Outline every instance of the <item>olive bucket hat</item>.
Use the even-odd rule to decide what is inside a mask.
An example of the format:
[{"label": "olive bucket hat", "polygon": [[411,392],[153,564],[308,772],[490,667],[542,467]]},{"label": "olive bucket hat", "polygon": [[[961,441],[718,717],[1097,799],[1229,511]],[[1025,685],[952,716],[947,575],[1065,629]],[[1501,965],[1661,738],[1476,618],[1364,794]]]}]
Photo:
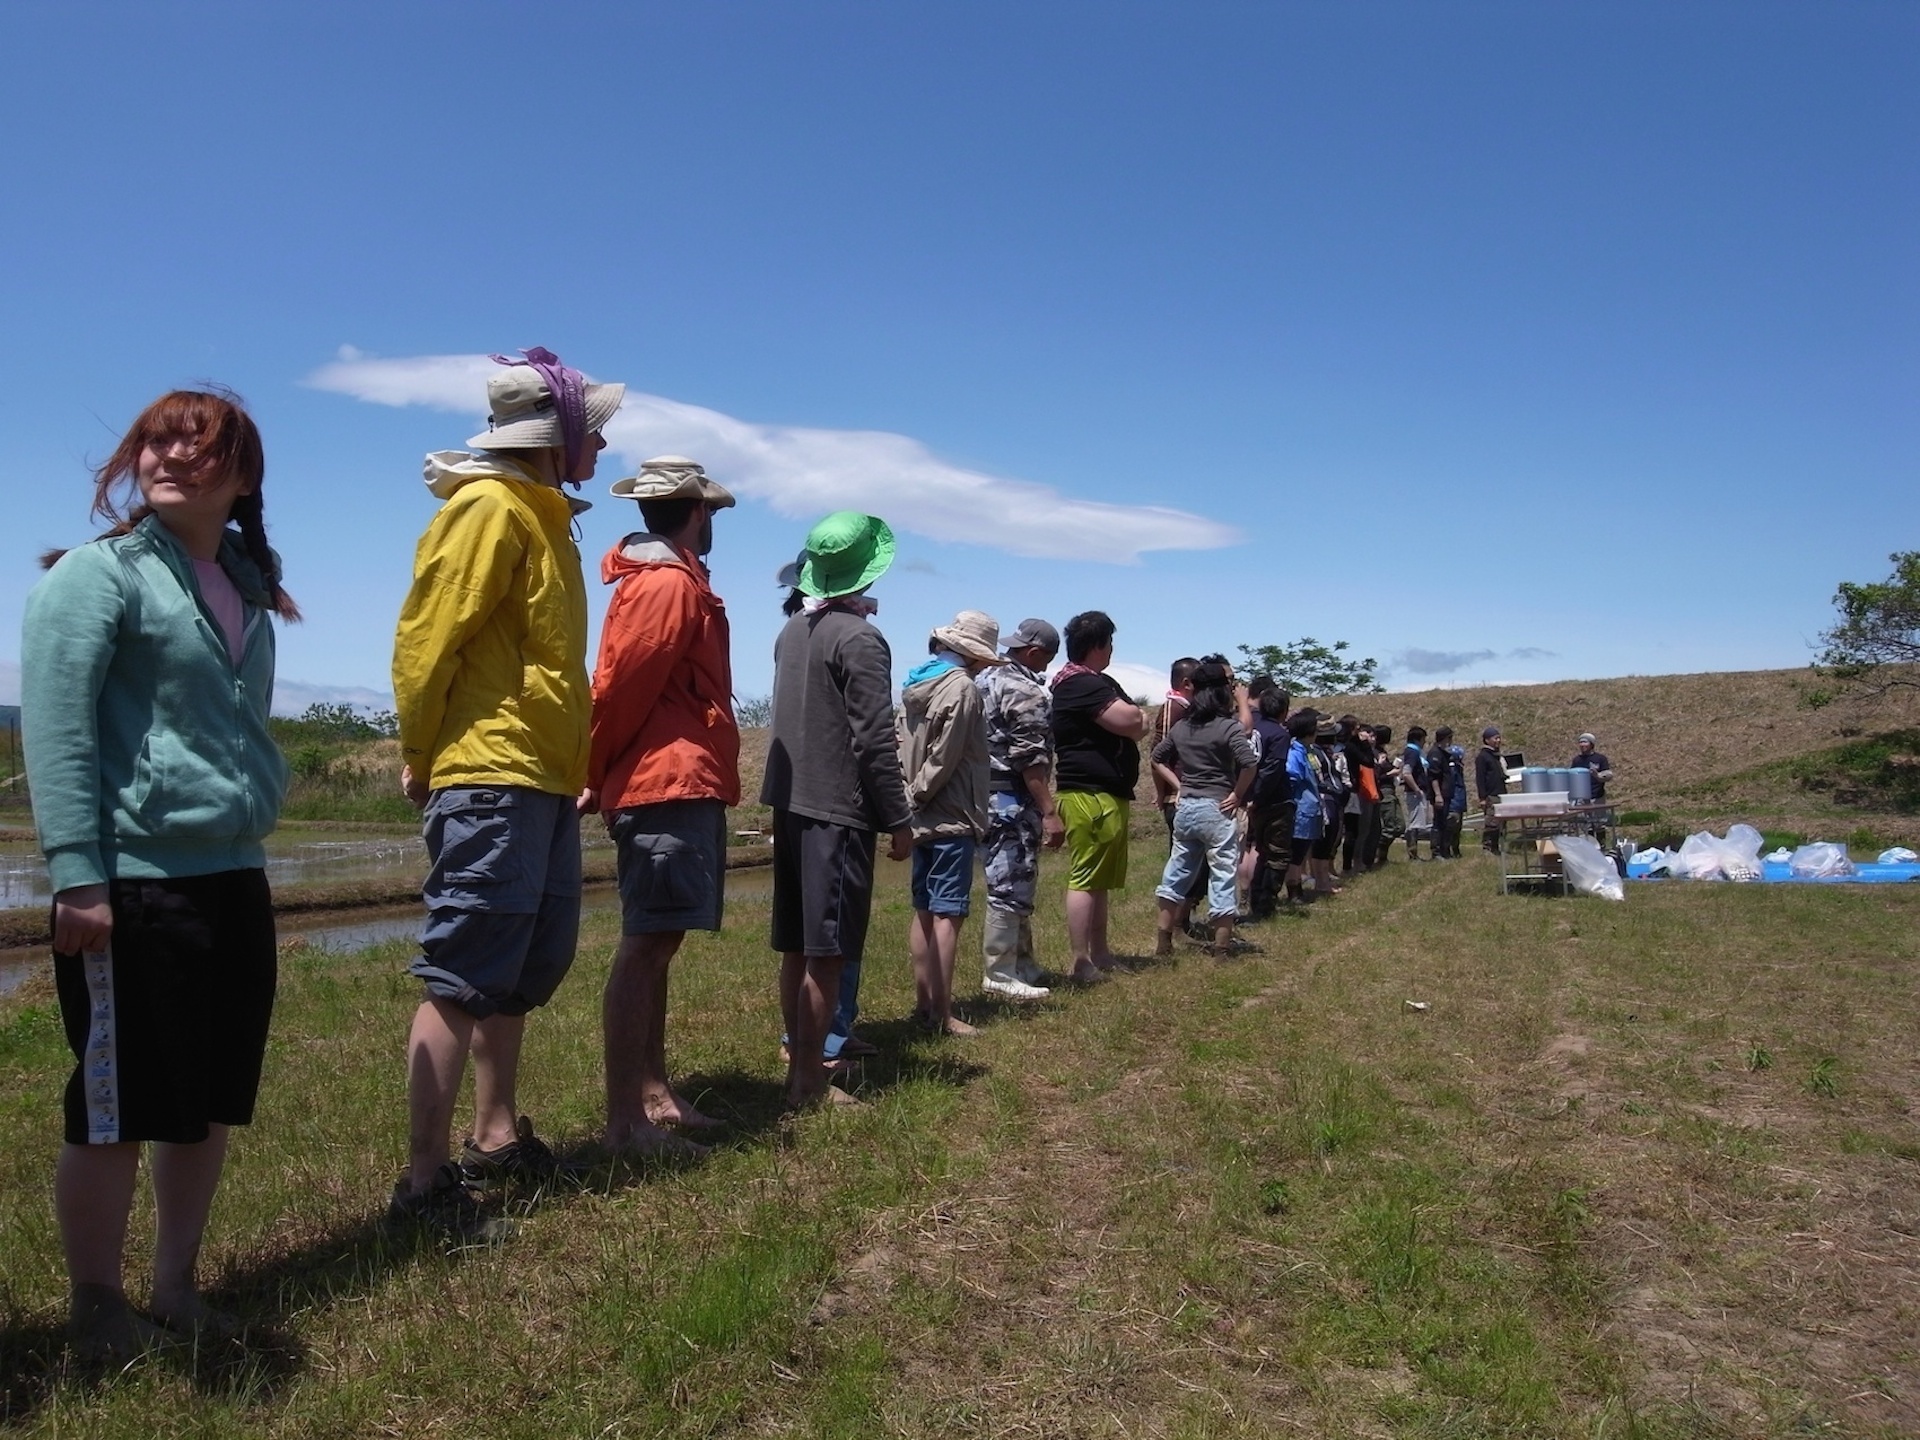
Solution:
[{"label": "olive bucket hat", "polygon": [[822,518],[809,532],[799,562],[796,587],[805,596],[828,599],[862,591],[885,573],[895,559],[896,547],[892,529],[880,518],[852,511],[839,511]]}]

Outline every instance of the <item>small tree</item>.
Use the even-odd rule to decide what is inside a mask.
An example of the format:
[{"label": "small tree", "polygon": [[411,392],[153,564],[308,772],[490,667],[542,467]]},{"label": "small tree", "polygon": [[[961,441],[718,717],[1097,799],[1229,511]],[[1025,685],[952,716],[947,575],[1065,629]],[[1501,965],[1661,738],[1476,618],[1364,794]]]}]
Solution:
[{"label": "small tree", "polygon": [[1287,645],[1238,646],[1250,674],[1267,674],[1291,694],[1317,696],[1383,692],[1377,681],[1377,661],[1371,657],[1355,660],[1344,656],[1351,646],[1345,640],[1324,644],[1309,636]]},{"label": "small tree", "polygon": [[736,722],[741,728],[764,728],[770,724],[772,704],[771,695],[761,696],[735,697],[734,706]]},{"label": "small tree", "polygon": [[[1839,682],[1843,689],[1857,694],[1878,695],[1895,688],[1920,688],[1920,673],[1912,668],[1891,670],[1887,667],[1912,667],[1920,662],[1920,551],[1892,553],[1893,570],[1886,580],[1862,584],[1842,582],[1833,598],[1840,621],[1821,635],[1823,648],[1814,667],[1819,674]],[[1817,691],[1808,698],[1817,704],[1837,697]]]}]

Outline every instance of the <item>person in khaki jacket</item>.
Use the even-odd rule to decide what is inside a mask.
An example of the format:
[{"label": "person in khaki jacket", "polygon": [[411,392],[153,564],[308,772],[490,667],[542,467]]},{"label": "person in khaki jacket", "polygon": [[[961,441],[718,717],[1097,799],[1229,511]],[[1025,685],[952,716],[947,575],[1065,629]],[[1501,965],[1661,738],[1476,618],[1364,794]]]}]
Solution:
[{"label": "person in khaki jacket", "polygon": [[987,668],[1007,663],[997,654],[998,624],[993,617],[970,609],[930,634],[929,657],[909,673],[903,692],[901,762],[911,814],[913,920],[909,938],[916,980],[916,1024],[936,1034],[967,1035],[974,1028],[952,1015],[952,983],[960,932],[969,911],[976,845],[987,833],[990,766],[984,702],[972,677]]}]

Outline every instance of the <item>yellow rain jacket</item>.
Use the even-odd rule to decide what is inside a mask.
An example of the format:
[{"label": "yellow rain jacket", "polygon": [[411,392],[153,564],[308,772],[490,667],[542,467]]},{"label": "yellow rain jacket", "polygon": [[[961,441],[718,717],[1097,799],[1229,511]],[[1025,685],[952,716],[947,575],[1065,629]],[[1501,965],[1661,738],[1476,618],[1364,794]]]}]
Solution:
[{"label": "yellow rain jacket", "polygon": [[445,451],[428,455],[424,474],[430,491],[445,502],[417,545],[412,585],[399,617],[392,670],[403,760],[431,786],[517,785],[557,794],[576,795],[586,783],[592,694],[586,668],[587,604],[580,556],[572,537],[573,501],[504,454]]}]

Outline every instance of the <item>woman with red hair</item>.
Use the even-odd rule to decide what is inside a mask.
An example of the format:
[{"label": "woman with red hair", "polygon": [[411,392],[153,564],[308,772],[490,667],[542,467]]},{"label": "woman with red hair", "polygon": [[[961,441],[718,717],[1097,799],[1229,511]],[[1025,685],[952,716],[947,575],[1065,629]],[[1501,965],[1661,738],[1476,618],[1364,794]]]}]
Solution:
[{"label": "woman with red hair", "polygon": [[[65,1093],[65,1140],[55,1178],[55,1204],[72,1288],[69,1335],[85,1357],[122,1364],[170,1331],[212,1340],[237,1334],[237,1322],[209,1308],[195,1287],[196,1258],[224,1160],[229,1127],[251,1121],[275,989],[275,938],[261,842],[276,824],[287,768],[267,728],[276,657],[272,617],[298,618],[263,528],[263,451],[256,426],[232,394],[177,390],[148,405],[95,475],[93,514],[113,523],[95,542],[46,558],[50,570],[27,599],[22,652],[23,726],[35,821],[51,878],[56,986],[75,1066]],[[150,1323],[128,1306],[121,1269],[142,1144],[150,1142],[157,1227]]]}]

